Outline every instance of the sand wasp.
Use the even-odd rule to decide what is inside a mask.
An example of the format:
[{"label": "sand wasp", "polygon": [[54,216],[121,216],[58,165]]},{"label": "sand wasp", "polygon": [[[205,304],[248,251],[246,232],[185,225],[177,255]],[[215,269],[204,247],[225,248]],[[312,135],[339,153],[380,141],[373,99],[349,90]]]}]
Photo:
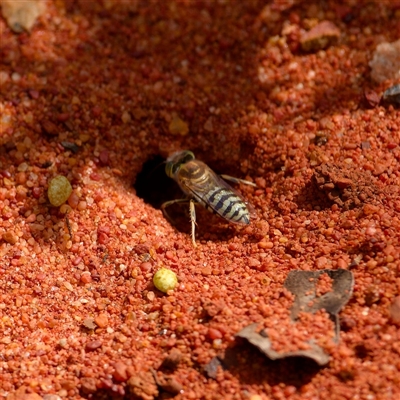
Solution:
[{"label": "sand wasp", "polygon": [[186,150],[173,153],[167,160],[165,170],[168,176],[176,181],[187,198],[168,201],[162,204],[161,208],[166,218],[171,221],[171,219],[165,209],[173,204],[180,203],[189,203],[190,207],[191,232],[192,242],[196,248],[195,235],[195,225],[196,221],[195,204],[199,204],[228,221],[233,223],[245,225],[250,224],[250,212],[245,202],[225,180],[237,183],[242,183],[253,186],[257,186],[254,183],[226,175],[218,175],[202,161],[197,160],[191,151]]}]

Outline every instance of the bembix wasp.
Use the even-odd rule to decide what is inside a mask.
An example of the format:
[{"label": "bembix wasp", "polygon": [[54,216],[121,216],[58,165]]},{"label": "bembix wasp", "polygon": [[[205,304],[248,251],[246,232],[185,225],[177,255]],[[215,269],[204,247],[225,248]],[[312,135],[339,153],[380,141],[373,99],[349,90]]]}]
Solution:
[{"label": "bembix wasp", "polygon": [[199,204],[228,221],[233,223],[245,225],[250,224],[250,212],[245,202],[225,180],[237,183],[242,183],[253,186],[257,186],[254,183],[226,175],[219,176],[204,163],[196,159],[192,151],[185,150],[174,153],[167,159],[165,170],[167,175],[176,181],[187,198],[168,201],[162,204],[161,208],[166,218],[171,220],[165,209],[173,204],[189,202],[190,206],[191,234],[193,246],[196,247],[195,236],[195,225],[196,221],[195,204]]}]

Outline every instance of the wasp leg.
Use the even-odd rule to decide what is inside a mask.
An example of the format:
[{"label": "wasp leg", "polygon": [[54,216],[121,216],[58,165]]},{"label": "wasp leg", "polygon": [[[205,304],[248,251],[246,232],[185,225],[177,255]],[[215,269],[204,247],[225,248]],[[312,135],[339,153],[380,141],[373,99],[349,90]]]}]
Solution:
[{"label": "wasp leg", "polygon": [[242,183],[250,186],[257,187],[257,186],[255,183],[245,180],[238,178],[233,177],[229,175],[222,174],[221,177],[222,178],[228,181],[238,184],[238,183]]},{"label": "wasp leg", "polygon": [[183,203],[187,203],[191,200],[187,199],[174,199],[176,200],[172,200],[165,202],[161,205],[161,209],[165,218],[172,224],[174,224],[173,220],[168,213],[167,214],[166,208],[174,204]]},{"label": "wasp leg", "polygon": [[192,242],[194,247],[197,247],[195,240],[195,233],[196,217],[195,206],[195,202],[192,198],[190,201],[190,215],[192,234],[191,232]]}]

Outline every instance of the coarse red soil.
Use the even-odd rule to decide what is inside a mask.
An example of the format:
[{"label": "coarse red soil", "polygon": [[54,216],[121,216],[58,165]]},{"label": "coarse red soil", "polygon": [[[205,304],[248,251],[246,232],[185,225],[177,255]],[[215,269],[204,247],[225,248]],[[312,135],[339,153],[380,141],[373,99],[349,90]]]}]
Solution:
[{"label": "coarse red soil", "polygon": [[[291,399],[400,399],[400,112],[397,105],[378,103],[383,91],[399,82],[390,77],[377,83],[372,78],[369,64],[379,43],[396,41],[400,36],[400,2],[391,0],[303,1],[232,0],[198,1],[46,0],[45,9],[30,32],[14,33],[0,16],[0,398],[11,400],[104,399]],[[161,202],[182,196],[164,175],[162,160],[179,149],[189,149],[215,171],[255,182],[257,187],[237,185],[254,210],[250,226],[233,225],[199,208],[196,230],[197,248],[191,245],[189,220],[184,207],[175,206],[176,224],[170,224],[160,210]],[[301,332],[287,323],[293,299],[282,286],[290,270],[340,269],[349,269],[354,275],[354,294],[340,312],[340,343],[331,344],[332,324],[323,312],[301,315]],[[276,350],[316,336],[331,359],[323,368],[310,359],[295,357],[273,361],[235,334],[255,321],[268,330],[267,321],[271,321],[270,332]],[[53,207],[46,196],[50,179],[58,175],[66,176],[74,189],[66,205]],[[166,294],[156,290],[151,279],[160,266],[176,272],[180,285]],[[330,279],[318,286],[322,295],[330,288]]]}]

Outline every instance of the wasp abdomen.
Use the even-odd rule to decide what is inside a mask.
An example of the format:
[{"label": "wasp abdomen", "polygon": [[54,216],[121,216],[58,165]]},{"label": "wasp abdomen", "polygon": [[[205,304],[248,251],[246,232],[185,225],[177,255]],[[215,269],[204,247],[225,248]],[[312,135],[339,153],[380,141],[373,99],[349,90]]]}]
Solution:
[{"label": "wasp abdomen", "polygon": [[249,212],[246,205],[240,197],[231,191],[224,188],[217,188],[209,191],[205,196],[206,201],[205,205],[213,211],[218,214],[222,217],[232,222],[243,224],[249,224],[250,220]]}]

